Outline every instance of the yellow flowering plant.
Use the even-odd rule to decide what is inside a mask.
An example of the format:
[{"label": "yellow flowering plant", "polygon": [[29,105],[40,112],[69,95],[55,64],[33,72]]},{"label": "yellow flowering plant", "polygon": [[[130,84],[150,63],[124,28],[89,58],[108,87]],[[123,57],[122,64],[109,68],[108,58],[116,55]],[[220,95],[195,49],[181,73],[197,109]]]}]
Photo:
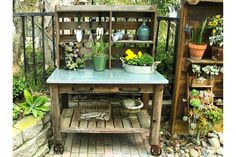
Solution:
[{"label": "yellow flowering plant", "polygon": [[213,45],[221,47],[223,46],[223,16],[221,15],[217,15],[209,19],[208,25],[209,26],[207,27],[212,29],[211,36],[209,36],[210,45],[212,46]]},{"label": "yellow flowering plant", "polygon": [[126,56],[125,57],[125,63],[129,65],[145,66],[151,66],[153,64],[154,60],[154,58],[150,55],[146,53],[142,53],[140,50],[136,55],[131,49],[127,49],[125,52]]}]

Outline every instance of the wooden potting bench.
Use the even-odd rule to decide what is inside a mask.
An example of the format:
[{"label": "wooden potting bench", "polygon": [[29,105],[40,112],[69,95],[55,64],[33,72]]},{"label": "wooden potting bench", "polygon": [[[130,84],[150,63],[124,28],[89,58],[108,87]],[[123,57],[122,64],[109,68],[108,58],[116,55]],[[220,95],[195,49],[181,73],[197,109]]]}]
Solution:
[{"label": "wooden potting bench", "polygon": [[[150,133],[149,137],[151,148],[151,153],[155,155],[161,154],[161,149],[159,146],[159,135],[161,115],[163,92],[164,85],[169,82],[157,71],[149,75],[126,73],[121,66],[121,61],[119,61],[120,67],[118,68],[114,66],[115,56],[121,57],[127,48],[131,48],[136,52],[140,51],[148,53],[154,57],[155,56],[156,34],[156,6],[74,6],[64,7],[56,8],[57,40],[57,68],[47,80],[50,88],[50,92],[52,108],[51,111],[53,127],[53,133],[55,142],[54,149],[57,152],[63,152],[62,137],[61,133]],[[119,110],[112,110],[110,121],[91,121],[79,120],[76,116],[76,110],[71,110],[73,113],[68,114],[65,108],[68,106],[68,94],[72,93],[128,93],[143,93],[143,101],[147,102],[148,94],[153,94],[151,122],[147,118],[148,113],[145,109],[135,115],[138,118],[130,119],[126,119],[122,117]],[[108,69],[102,72],[96,72],[91,68],[87,68],[75,71],[64,70],[65,60],[63,53],[59,46],[61,42],[72,42],[76,41],[73,29],[76,29],[80,24],[82,29],[94,29],[101,25],[105,30],[104,38],[109,43],[108,54]],[[141,26],[143,18],[147,19],[147,24],[150,28],[150,40],[146,41],[136,40],[136,34],[133,40],[126,40],[126,33],[124,39],[115,42],[111,40],[111,34],[118,30],[125,30],[130,29],[135,31]],[[81,42],[82,46],[86,41],[88,35],[85,34]],[[90,17],[95,17],[96,21],[87,21]],[[83,19],[84,21],[78,23],[78,19]],[[72,34],[64,34],[69,31]],[[64,19],[70,19],[69,22]],[[145,45],[141,47],[137,45]],[[117,43],[120,46],[116,47]]]}]

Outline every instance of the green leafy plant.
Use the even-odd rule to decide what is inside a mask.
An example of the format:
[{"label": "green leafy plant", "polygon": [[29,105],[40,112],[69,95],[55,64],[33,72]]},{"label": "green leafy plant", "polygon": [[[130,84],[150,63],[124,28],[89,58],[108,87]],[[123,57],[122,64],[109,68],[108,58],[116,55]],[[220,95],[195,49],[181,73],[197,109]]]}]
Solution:
[{"label": "green leafy plant", "polygon": [[93,48],[93,55],[98,56],[102,56],[106,55],[106,52],[108,47],[108,43],[103,42],[103,41],[101,38],[99,41],[95,41]]},{"label": "green leafy plant", "polygon": [[27,115],[32,114],[35,118],[38,117],[43,117],[44,113],[48,111],[49,111],[49,107],[45,105],[46,101],[47,103],[48,101],[47,97],[43,96],[38,96],[40,97],[34,96],[33,96],[26,90],[24,90],[24,94],[25,102],[21,103],[22,104],[18,105],[24,109],[24,115]]},{"label": "green leafy plant", "polygon": [[14,76],[13,79],[13,98],[14,100],[23,98],[25,88],[26,90],[27,88],[27,83],[26,83],[24,78]]},{"label": "green leafy plant", "polygon": [[145,66],[151,66],[154,62],[154,58],[150,55],[146,53],[141,53],[143,52],[139,51],[138,54],[135,54],[132,50],[128,49],[127,49],[125,53],[126,54],[125,59],[125,63],[129,65]]},{"label": "green leafy plant", "polygon": [[200,28],[198,28],[195,26],[191,31],[191,42],[195,44],[200,45],[203,43],[203,39],[207,26],[207,19],[208,21],[207,17],[201,24]]},{"label": "green leafy plant", "polygon": [[23,116],[23,111],[21,107],[13,103],[12,112],[12,116],[13,120],[17,120],[22,118]]},{"label": "green leafy plant", "polygon": [[195,97],[197,97],[199,95],[199,91],[195,89],[192,89],[190,92],[190,96]]}]

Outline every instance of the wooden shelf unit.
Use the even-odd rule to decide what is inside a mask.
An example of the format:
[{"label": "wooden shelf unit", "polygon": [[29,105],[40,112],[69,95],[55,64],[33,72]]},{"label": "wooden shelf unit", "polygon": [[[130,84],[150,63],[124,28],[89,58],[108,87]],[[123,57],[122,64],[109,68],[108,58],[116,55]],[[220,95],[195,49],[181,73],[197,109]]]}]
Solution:
[{"label": "wooden shelf unit", "polygon": [[[96,30],[96,28],[100,26],[104,28],[104,41],[109,43],[108,53],[108,69],[112,68],[113,65],[112,58],[116,57],[118,61],[120,57],[124,55],[125,50],[129,48],[136,52],[140,51],[151,54],[155,58],[156,33],[157,29],[156,14],[156,5],[133,5],[117,6],[113,5],[109,6],[105,5],[85,5],[81,6],[80,5],[76,6],[64,6],[56,7],[57,43],[66,42],[75,42],[76,40],[74,30],[80,26],[83,31],[83,38],[81,42],[80,42],[84,51],[91,53],[93,49],[88,48],[84,45],[87,41],[89,36],[88,31],[90,29]],[[146,24],[150,27],[150,39],[147,41],[143,41],[137,40],[137,30],[142,24],[144,19],[146,20]],[[57,65],[59,65],[59,68],[63,68],[64,64],[63,52],[59,45],[57,45]],[[118,31],[124,32],[124,39],[116,42],[112,41],[112,34]],[[124,40],[127,39],[128,32],[133,32],[134,40]],[[97,37],[93,32],[93,40]],[[91,17],[95,20],[90,20]],[[121,66],[121,63],[117,66]]]}]

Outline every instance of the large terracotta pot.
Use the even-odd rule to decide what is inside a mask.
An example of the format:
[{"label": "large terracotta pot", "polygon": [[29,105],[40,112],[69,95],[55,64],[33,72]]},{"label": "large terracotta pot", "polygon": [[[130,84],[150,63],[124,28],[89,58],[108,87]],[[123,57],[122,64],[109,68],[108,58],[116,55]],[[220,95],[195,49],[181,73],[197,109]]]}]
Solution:
[{"label": "large terracotta pot", "polygon": [[213,46],[212,47],[212,51],[211,52],[213,61],[214,60],[223,60],[223,47]]},{"label": "large terracotta pot", "polygon": [[207,44],[195,45],[197,44],[189,43],[190,53],[190,58],[197,60],[201,60],[204,53],[207,47]]}]

